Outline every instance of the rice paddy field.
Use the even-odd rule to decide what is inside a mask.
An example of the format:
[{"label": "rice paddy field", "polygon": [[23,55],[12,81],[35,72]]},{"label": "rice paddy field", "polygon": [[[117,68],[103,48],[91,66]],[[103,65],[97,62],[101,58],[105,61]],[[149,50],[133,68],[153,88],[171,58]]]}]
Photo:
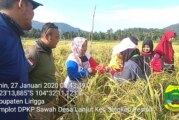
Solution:
[{"label": "rice paddy field", "polygon": [[[170,83],[179,84],[179,43],[175,42],[174,41],[173,45],[175,53],[175,63],[176,73],[170,74],[165,72],[158,74],[152,74],[151,78],[145,81],[141,80],[137,80],[136,82],[129,82],[127,81],[123,83],[116,83],[113,79],[108,73],[104,74],[97,74],[88,78],[85,82],[85,87],[82,91],[82,95],[77,96],[76,106],[73,110],[65,109],[67,110],[63,113],[58,112],[59,118],[58,120],[179,120],[179,114],[176,112],[172,112],[164,108],[164,93],[166,85]],[[64,81],[66,76],[65,62],[70,52],[71,52],[70,45],[71,42],[69,41],[60,40],[57,46],[53,51],[54,59],[55,57],[56,75],[57,80],[61,85]],[[88,50],[96,61],[101,65],[108,65],[111,55],[113,46],[119,43],[115,41],[107,42],[109,41],[98,42],[94,41],[88,43]],[[29,46],[35,44],[34,40],[24,40],[23,43],[24,48]],[[141,47],[142,41],[139,44],[139,50]],[[63,103],[59,103],[59,107],[60,105]],[[61,99],[58,101],[62,101]]]}]

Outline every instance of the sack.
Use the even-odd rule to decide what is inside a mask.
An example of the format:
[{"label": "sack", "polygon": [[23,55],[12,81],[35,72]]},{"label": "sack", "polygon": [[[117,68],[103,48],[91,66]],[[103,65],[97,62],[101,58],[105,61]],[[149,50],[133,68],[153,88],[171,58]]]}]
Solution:
[{"label": "sack", "polygon": [[150,63],[150,66],[153,72],[162,72],[163,68],[163,61],[162,57],[158,54],[156,53]]}]

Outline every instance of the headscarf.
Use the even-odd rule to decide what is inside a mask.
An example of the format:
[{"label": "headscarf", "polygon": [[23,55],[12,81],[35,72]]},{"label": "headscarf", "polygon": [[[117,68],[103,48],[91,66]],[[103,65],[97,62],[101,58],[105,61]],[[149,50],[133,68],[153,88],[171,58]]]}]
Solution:
[{"label": "headscarf", "polygon": [[[141,56],[142,56],[144,61],[149,64],[154,55],[153,46],[153,41],[149,38],[147,38],[147,39],[143,41],[142,48]],[[143,49],[145,45],[148,45],[150,49],[151,50],[147,52],[143,51]]]},{"label": "headscarf", "polygon": [[[147,56],[153,54],[153,41],[149,38],[147,38],[147,39],[143,41],[142,47],[142,51],[141,54],[145,56],[146,54]],[[146,53],[146,52],[143,51],[143,49],[145,45],[149,45],[150,49],[150,51]]]},{"label": "headscarf", "polygon": [[114,55],[118,54],[127,49],[133,49],[137,48],[138,42],[138,40],[134,37],[129,37],[125,38],[120,42],[121,43],[115,46],[114,47],[112,52],[112,56],[116,56]]},{"label": "headscarf", "polygon": [[145,45],[149,45],[150,49],[149,53],[150,52],[154,51],[153,50],[153,41],[149,38],[147,38],[147,39],[143,41],[142,47],[143,49]]},{"label": "headscarf", "polygon": [[116,50],[112,52],[114,53],[112,54],[119,54],[119,52],[122,56],[123,61],[124,65],[126,61],[127,62],[129,59],[136,63],[144,73],[144,63],[142,57],[140,55],[139,49],[137,47],[138,43],[138,39],[136,37],[132,36],[133,37],[128,37],[122,40],[120,44],[116,46],[115,46],[113,50]]},{"label": "headscarf", "polygon": [[128,62],[126,61],[130,60],[134,62],[139,66],[143,73],[144,73],[144,63],[142,55],[141,57],[140,54],[139,49],[137,48],[133,49],[128,49],[121,52],[121,54],[123,58],[123,63]]},{"label": "headscarf", "polygon": [[136,48],[132,49],[127,49],[121,52],[120,54],[121,54],[123,59],[123,63],[127,62],[127,61],[133,57],[135,55],[139,56],[139,54],[140,54],[138,49]]},{"label": "headscarf", "polygon": [[82,64],[81,60],[79,56],[81,51],[82,46],[85,42],[87,39],[82,37],[75,37],[72,42],[71,47],[72,52],[75,60],[76,60],[79,65],[83,65]]},{"label": "headscarf", "polygon": [[173,64],[174,60],[174,51],[172,45],[171,41],[170,43],[169,40],[169,39],[176,36],[175,32],[170,30],[166,31],[165,31],[163,35],[162,36],[162,37],[159,43],[155,49],[154,52],[159,54],[163,56],[164,58],[164,62],[168,63],[169,64]]}]

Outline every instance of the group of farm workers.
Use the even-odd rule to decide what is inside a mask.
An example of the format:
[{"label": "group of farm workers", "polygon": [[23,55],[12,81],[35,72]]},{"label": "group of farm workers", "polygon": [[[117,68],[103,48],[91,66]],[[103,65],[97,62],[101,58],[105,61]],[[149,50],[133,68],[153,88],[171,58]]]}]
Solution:
[{"label": "group of farm workers", "polygon": [[[54,112],[37,112],[37,108],[52,108],[56,103],[56,95],[49,95],[43,91],[57,91],[55,86],[57,82],[55,76],[55,69],[54,60],[52,52],[52,48],[56,48],[60,36],[58,27],[53,23],[48,22],[44,24],[41,30],[41,34],[35,45],[28,47],[24,52],[20,37],[24,35],[24,30],[30,30],[32,27],[32,19],[34,15],[34,9],[43,5],[33,0],[0,0],[0,91],[1,89],[0,101],[5,104],[0,104],[0,118],[4,120],[41,120],[43,119],[52,120],[56,119]],[[172,46],[172,42],[176,36],[175,32],[169,30],[164,32],[159,43],[153,51],[153,42],[149,37],[142,43],[142,51],[140,52],[138,48],[138,39],[134,36],[130,36],[122,39],[120,43],[113,47],[110,64],[106,66],[100,66],[92,56],[87,52],[88,40],[82,37],[74,37],[71,44],[71,51],[65,63],[67,72],[67,76],[64,82],[64,94],[72,93],[71,98],[77,95],[79,90],[78,86],[89,76],[93,75],[96,73],[102,74],[106,72],[109,72],[115,81],[121,83],[126,80],[135,81],[139,79],[144,80],[149,79],[152,72],[159,73],[163,71],[171,72],[175,71],[174,64],[174,51]],[[41,101],[41,105],[33,105],[37,100]],[[29,84],[37,85],[38,87],[30,88]],[[29,109],[32,105],[34,110],[31,110],[29,115]],[[18,111],[20,108],[24,108],[23,111]],[[42,95],[38,94],[42,93]]]}]

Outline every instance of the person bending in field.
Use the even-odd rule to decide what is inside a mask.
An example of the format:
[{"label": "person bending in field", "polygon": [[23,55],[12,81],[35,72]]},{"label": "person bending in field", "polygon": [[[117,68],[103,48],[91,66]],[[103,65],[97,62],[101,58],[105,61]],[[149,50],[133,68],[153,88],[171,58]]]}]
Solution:
[{"label": "person bending in field", "polygon": [[167,71],[170,73],[170,72],[174,71],[174,51],[172,45],[172,41],[173,43],[175,36],[176,38],[176,33],[174,31],[168,30],[164,32],[160,41],[154,51],[155,53],[154,57],[151,62],[151,66],[154,72],[157,71],[155,72]]},{"label": "person bending in field", "polygon": [[72,42],[71,47],[72,52],[68,57],[66,61],[67,76],[64,82],[64,92],[71,97],[72,97],[79,93],[79,87],[81,87],[85,86],[84,83],[84,81],[88,78],[85,78],[93,74],[98,71],[99,72],[103,73],[105,69],[101,69],[101,68],[89,53],[86,53],[87,49],[88,42],[86,38],[80,37],[75,37]]},{"label": "person bending in field", "polygon": [[121,82],[125,80],[129,80],[134,81],[138,79],[147,79],[148,76],[149,78],[150,73],[150,69],[148,65],[144,63],[144,62],[141,55],[140,57],[140,53],[138,47],[137,49],[138,42],[137,38],[136,38],[132,36],[130,37],[128,37],[122,40],[118,46],[118,52],[116,52],[122,56],[123,64],[123,69],[121,73],[118,73],[118,72],[114,74],[114,79],[119,82]]}]

